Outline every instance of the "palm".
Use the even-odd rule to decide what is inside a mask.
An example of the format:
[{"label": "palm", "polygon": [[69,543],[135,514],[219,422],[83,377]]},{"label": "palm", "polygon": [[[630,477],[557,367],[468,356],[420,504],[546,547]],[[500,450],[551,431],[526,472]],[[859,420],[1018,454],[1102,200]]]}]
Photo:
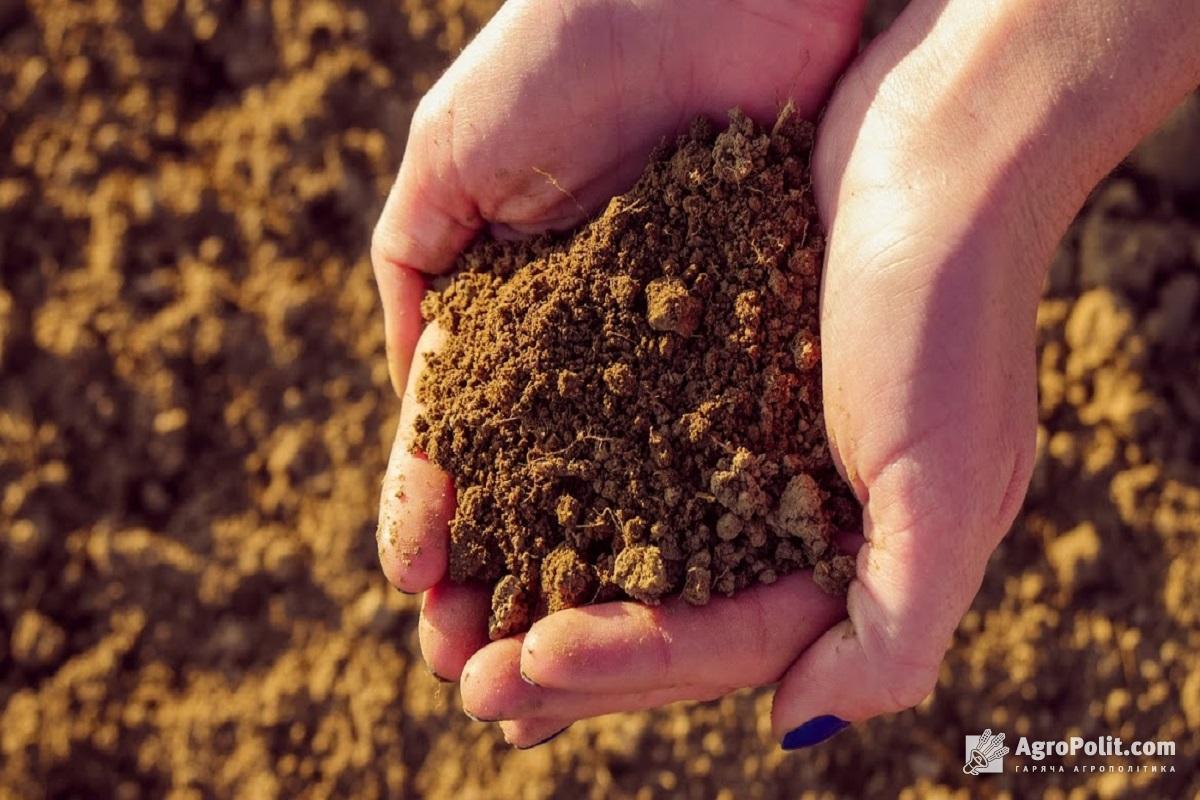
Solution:
[{"label": "palm", "polygon": [[[862,4],[772,2],[620,3],[598,0],[573,6],[568,14],[533,0],[508,4],[422,102],[395,187],[376,231],[374,255],[388,322],[390,364],[397,386],[403,385],[421,326],[417,307],[424,273],[440,272],[483,226],[526,232],[569,225],[634,180],[652,146],[699,114],[719,117],[734,104],[765,120],[789,97],[807,114],[815,114],[855,48]],[[842,612],[800,575],[697,609],[673,602],[653,612],[625,602],[561,612],[539,622],[523,640],[486,641],[487,594],[446,582],[446,523],[453,512],[453,490],[446,475],[409,453],[408,430],[420,407],[408,390],[381,508],[381,560],[392,582],[409,591],[427,590],[421,625],[422,650],[435,673],[462,680],[464,705],[480,717],[503,719],[510,741],[530,744],[577,718],[717,695],[734,688],[783,680],[784,719],[812,704],[813,686],[795,688],[796,658],[817,643],[797,664],[817,682],[841,657],[842,640],[825,633]],[[1008,514],[1005,489],[1025,465],[1014,460],[996,466],[977,457],[982,446],[1008,445],[1020,426],[996,407],[1020,408],[1027,384],[1003,379],[1019,373],[1020,347],[1001,348],[984,368],[977,359],[979,342],[995,341],[994,316],[956,320],[955,300],[975,308],[985,286],[948,277],[936,285],[928,270],[887,269],[896,263],[953,263],[952,247],[921,247],[896,213],[916,200],[877,187],[904,186],[902,169],[881,180],[856,153],[821,147],[815,170],[824,213],[833,230],[823,314],[828,425],[848,475],[867,504],[866,533],[944,530],[961,509],[939,495],[961,486],[965,466],[970,490],[984,490],[980,513]],[[915,537],[900,535],[885,569],[873,570],[870,549],[849,602],[855,626],[879,635],[861,646],[867,658],[848,662],[864,686],[881,686],[895,708],[927,689],[934,658],[898,685],[871,672],[901,653],[877,652],[896,610],[876,602],[898,586],[924,604],[943,591]],[[833,105],[822,136],[841,125],[837,142],[852,143],[870,130],[853,97]],[[929,329],[893,325],[896,296],[939,302]],[[949,632],[943,624],[920,632],[911,661],[934,650]],[[982,561],[953,579],[955,597],[969,596]],[[439,333],[432,329],[423,336],[420,351],[436,349]],[[927,334],[947,327],[964,335],[946,342]],[[869,716],[880,708],[848,704],[843,712]],[[835,684],[823,691],[854,696]]]}]

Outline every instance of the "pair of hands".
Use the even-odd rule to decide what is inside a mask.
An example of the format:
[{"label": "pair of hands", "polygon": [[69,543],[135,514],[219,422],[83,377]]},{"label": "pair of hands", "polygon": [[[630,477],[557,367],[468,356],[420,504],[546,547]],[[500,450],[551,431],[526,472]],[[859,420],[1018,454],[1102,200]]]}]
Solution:
[{"label": "pair of hands", "polygon": [[[1018,511],[1032,469],[1036,422],[1034,324],[1043,266],[1086,188],[1086,173],[1053,189],[1035,187],[1021,154],[1039,126],[996,125],[980,116],[1002,112],[1005,95],[987,84],[985,39],[973,54],[952,54],[971,24],[970,0],[919,0],[856,60],[864,0],[638,0],[510,0],[425,97],[415,115],[401,169],[376,228],[371,254],[384,306],[390,375],[402,399],[400,426],[385,480],[380,515],[380,563],[396,588],[425,593],[419,630],[422,653],[435,675],[460,682],[464,710],[476,719],[499,722],[509,743],[525,747],[541,742],[580,718],[720,696],[737,688],[777,683],[771,724],[778,736],[818,717],[787,744],[804,744],[848,722],[914,706],[931,691],[954,629],[979,588],[986,562]],[[766,123],[788,97],[809,117],[826,104],[814,159],[814,187],[829,236],[821,312],[826,422],[838,467],[863,504],[864,538],[845,608],[800,573],[696,609],[677,599],[654,609],[622,602],[565,610],[539,621],[523,636],[487,642],[488,592],[450,583],[447,577],[447,525],[455,509],[450,477],[410,451],[413,422],[421,410],[414,391],[425,355],[438,347],[441,332],[423,328],[418,306],[428,277],[448,271],[456,254],[486,227],[503,236],[571,226],[634,181],[652,147],[702,113],[718,120],[735,104]]]}]

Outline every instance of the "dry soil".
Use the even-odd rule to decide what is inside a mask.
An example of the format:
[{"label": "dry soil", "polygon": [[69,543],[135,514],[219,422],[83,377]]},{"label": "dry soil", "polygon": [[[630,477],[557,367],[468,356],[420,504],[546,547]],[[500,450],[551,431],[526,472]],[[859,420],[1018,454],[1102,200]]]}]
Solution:
[{"label": "dry soil", "polygon": [[[365,245],[394,169],[415,100],[495,5],[465,0],[27,0],[0,0],[0,797],[97,797],[760,798],[902,796],[1190,797],[1200,793],[1200,447],[1200,186],[1196,100],[1098,190],[1059,251],[1040,316],[1041,447],[1032,489],[1014,533],[1001,545],[929,700],[913,711],[857,727],[815,751],[784,755],[768,734],[768,693],[744,691],[710,704],[583,722],[541,749],[513,752],[494,729],[461,716],[454,690],[429,676],[416,653],[417,601],[388,589],[377,567],[373,531],[378,488],[397,410],[384,365],[382,331]],[[1114,735],[1177,741],[1176,773],[963,776],[962,736],[990,726],[1016,736]]]},{"label": "dry soil", "polygon": [[696,120],[687,134],[658,148],[638,183],[572,236],[521,242],[484,240],[466,253],[448,286],[425,297],[425,316],[446,331],[445,345],[430,357],[417,389],[424,411],[417,419],[414,448],[453,476],[459,504],[450,526],[450,578],[483,580],[494,588],[489,633],[493,639],[524,631],[535,619],[563,608],[626,597],[654,605],[674,593],[697,605],[808,566],[826,591],[843,593],[854,568],[854,557],[837,553],[835,535],[859,528],[861,509],[834,467],[825,433],[820,384],[819,293],[824,244],[808,173],[815,129],[788,105],[769,131],[735,110],[719,135],[705,118]]}]

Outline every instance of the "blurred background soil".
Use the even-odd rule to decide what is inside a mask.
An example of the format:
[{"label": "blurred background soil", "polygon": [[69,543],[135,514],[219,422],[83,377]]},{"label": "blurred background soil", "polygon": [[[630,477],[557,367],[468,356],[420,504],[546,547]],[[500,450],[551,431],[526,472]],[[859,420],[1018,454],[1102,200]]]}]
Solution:
[{"label": "blurred background soil", "polygon": [[[998,553],[942,671],[937,692],[917,710],[857,727],[816,751],[784,755],[768,733],[768,692],[742,692],[715,703],[581,723],[548,745],[525,753],[508,748],[494,729],[461,716],[455,691],[429,676],[416,653],[416,600],[389,590],[376,565],[373,514],[397,406],[388,388],[380,321],[366,250],[369,232],[400,155],[414,102],[496,5],[492,0],[0,0],[0,797],[719,797],[1001,795],[1185,797],[1200,794],[1200,119],[1195,96],[1097,191],[1058,252],[1040,315],[1041,453],[1024,514]],[[963,776],[962,736],[989,727],[1034,737],[1098,736],[1177,741],[1176,773]],[[898,3],[883,3],[871,24],[877,30]]]}]

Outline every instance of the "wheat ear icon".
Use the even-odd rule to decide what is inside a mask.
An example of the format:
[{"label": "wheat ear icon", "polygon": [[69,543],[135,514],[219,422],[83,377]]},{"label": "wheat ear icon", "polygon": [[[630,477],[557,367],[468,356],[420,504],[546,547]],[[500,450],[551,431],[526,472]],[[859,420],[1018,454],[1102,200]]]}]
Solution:
[{"label": "wheat ear icon", "polygon": [[964,774],[977,775],[993,761],[1008,754],[1011,750],[1004,745],[1005,733],[992,734],[991,729],[985,729],[972,750],[963,768]]}]

